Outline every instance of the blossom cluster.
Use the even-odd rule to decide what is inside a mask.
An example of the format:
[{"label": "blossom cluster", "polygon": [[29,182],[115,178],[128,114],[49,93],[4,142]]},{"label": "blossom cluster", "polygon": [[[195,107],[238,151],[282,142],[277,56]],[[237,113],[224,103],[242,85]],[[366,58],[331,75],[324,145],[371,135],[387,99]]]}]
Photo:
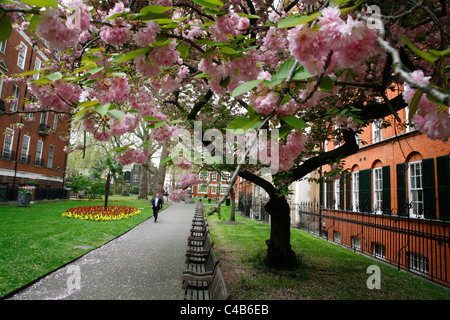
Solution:
[{"label": "blossom cluster", "polygon": [[180,184],[181,188],[186,188],[193,185],[202,183],[202,181],[199,177],[197,173],[193,173],[189,174],[181,173],[179,177],[180,181]]},{"label": "blossom cluster", "polygon": [[[412,119],[412,121],[419,130],[426,133],[432,140],[443,139],[450,137],[450,117],[448,112],[441,110],[439,106],[433,103],[424,95],[422,95],[418,103],[417,110]],[[410,104],[417,90],[412,88],[405,82],[404,87],[403,97],[406,103]],[[423,70],[418,70],[411,73],[412,79],[419,82],[429,83],[430,77],[424,75]]]},{"label": "blossom cluster", "polygon": [[185,189],[172,189],[170,195],[169,194],[169,199],[174,202],[180,202],[182,198],[188,197],[188,191]]},{"label": "blossom cluster", "polygon": [[117,162],[122,165],[126,165],[134,163],[147,163],[149,153],[148,149],[143,149],[143,150],[130,147],[128,147],[123,153],[119,154],[116,158]]},{"label": "blossom cluster", "polygon": [[312,74],[322,74],[325,70],[325,65],[330,51],[333,52],[328,71],[333,72],[343,68],[355,68],[368,58],[379,52],[376,45],[377,33],[377,29],[369,29],[365,22],[352,18],[352,15],[347,15],[347,21],[342,20],[339,8],[327,7],[321,11],[321,15],[318,19],[318,31],[314,30],[307,24],[302,24],[295,27],[288,31],[289,50],[296,59],[304,66],[306,70]]},{"label": "blossom cluster", "polygon": [[71,208],[62,213],[62,216],[74,219],[86,220],[95,221],[118,221],[118,220],[130,218],[142,212],[135,207],[121,206],[108,206],[106,210],[103,206],[97,205],[99,206],[87,206],[81,207]]}]

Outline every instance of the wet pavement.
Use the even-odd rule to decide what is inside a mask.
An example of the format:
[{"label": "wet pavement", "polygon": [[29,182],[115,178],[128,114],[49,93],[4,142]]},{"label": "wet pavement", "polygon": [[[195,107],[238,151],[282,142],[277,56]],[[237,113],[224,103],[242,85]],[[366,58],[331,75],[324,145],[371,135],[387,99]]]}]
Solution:
[{"label": "wet pavement", "polygon": [[127,233],[102,246],[88,253],[79,259],[51,273],[34,284],[10,297],[11,300],[177,300],[181,299],[181,276],[185,266],[185,255],[187,247],[187,239],[189,235],[195,208],[194,204],[177,203],[159,213],[157,224],[151,218],[145,221]]}]

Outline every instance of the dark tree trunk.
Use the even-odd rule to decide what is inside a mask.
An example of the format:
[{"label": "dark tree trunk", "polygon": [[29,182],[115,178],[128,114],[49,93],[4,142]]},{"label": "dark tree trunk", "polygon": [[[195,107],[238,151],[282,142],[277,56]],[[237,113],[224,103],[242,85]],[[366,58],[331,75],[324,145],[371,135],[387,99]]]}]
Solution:
[{"label": "dark tree trunk", "polygon": [[107,210],[108,206],[108,202],[110,187],[111,179],[111,175],[112,174],[108,173],[106,181],[105,194],[104,209]]},{"label": "dark tree trunk", "polygon": [[296,263],[296,257],[294,252],[291,248],[290,241],[290,209],[289,205],[284,197],[280,198],[272,197],[265,207],[266,211],[271,215],[271,230],[270,239],[265,241],[268,247],[266,257],[263,262],[268,266],[279,269],[294,267]]}]

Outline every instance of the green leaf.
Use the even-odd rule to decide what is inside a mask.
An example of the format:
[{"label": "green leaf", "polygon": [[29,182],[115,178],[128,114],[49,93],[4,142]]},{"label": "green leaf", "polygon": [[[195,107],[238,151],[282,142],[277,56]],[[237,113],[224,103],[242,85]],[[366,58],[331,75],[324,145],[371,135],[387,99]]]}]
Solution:
[{"label": "green leaf", "polygon": [[31,6],[44,7],[53,7],[57,8],[58,6],[58,1],[56,0],[22,0],[20,1]]},{"label": "green leaf", "polygon": [[417,111],[419,102],[423,94],[423,91],[419,89],[415,92],[415,93],[409,105],[409,117],[408,121],[410,122]]},{"label": "green leaf", "polygon": [[279,118],[289,125],[301,131],[307,126],[306,122],[302,119],[298,118],[294,116],[283,116]]},{"label": "green leaf", "polygon": [[161,122],[162,120],[152,116],[142,116],[143,119],[150,122]]},{"label": "green leaf", "polygon": [[440,57],[450,54],[450,47],[446,49],[442,51],[441,51],[430,49],[429,52],[434,55],[438,56],[442,56]]},{"label": "green leaf", "polygon": [[108,113],[111,116],[117,119],[122,120],[125,118],[125,113],[123,111],[114,109],[113,110],[109,110]]},{"label": "green leaf", "polygon": [[315,19],[322,14],[319,11],[307,16],[303,15],[289,17],[282,20],[278,22],[278,28],[288,28],[293,27],[297,25],[304,24],[314,20]]},{"label": "green leaf", "polygon": [[180,43],[177,47],[178,52],[179,52],[182,59],[186,59],[189,53],[190,48],[191,47],[183,43]]},{"label": "green leaf", "polygon": [[147,47],[138,50],[129,52],[125,54],[120,54],[116,56],[112,59],[112,62],[117,64],[121,63],[126,62],[135,58],[140,55],[148,53],[151,49],[151,47]]},{"label": "green leaf", "polygon": [[57,80],[62,79],[63,76],[62,75],[60,72],[54,72],[56,73],[52,73],[44,76],[46,78],[52,81],[56,81]]},{"label": "green leaf", "polygon": [[334,83],[329,76],[325,76],[322,80],[320,84],[319,85],[320,90],[324,92],[328,92],[328,93],[332,92],[332,91],[334,87]]},{"label": "green leaf", "polygon": [[8,39],[10,36],[12,32],[12,27],[11,22],[8,15],[4,13],[0,18],[0,41],[4,41]]},{"label": "green leaf", "polygon": [[94,108],[94,110],[102,116],[102,117],[107,114],[111,106],[110,102],[105,104],[101,105],[96,105]]},{"label": "green leaf", "polygon": [[153,13],[162,13],[170,10],[174,7],[169,7],[153,5],[143,7],[140,11],[140,13],[144,14]]},{"label": "green leaf", "polygon": [[18,74],[19,77],[22,77],[35,74],[40,72],[40,70],[36,69],[32,70],[31,70]]},{"label": "green leaf", "polygon": [[235,88],[232,93],[232,96],[235,97],[239,96],[253,89],[254,88],[264,80],[253,80],[248,82],[247,82],[240,85]]},{"label": "green leaf", "polygon": [[441,57],[438,55],[433,54],[429,52],[424,51],[414,46],[410,40],[404,35],[402,36],[402,40],[406,43],[408,47],[412,50],[420,57],[424,59],[429,62],[433,63]]},{"label": "green leaf", "polygon": [[193,0],[193,2],[203,7],[208,8],[215,10],[217,9],[216,6],[218,6],[223,7],[223,3],[219,0]]}]

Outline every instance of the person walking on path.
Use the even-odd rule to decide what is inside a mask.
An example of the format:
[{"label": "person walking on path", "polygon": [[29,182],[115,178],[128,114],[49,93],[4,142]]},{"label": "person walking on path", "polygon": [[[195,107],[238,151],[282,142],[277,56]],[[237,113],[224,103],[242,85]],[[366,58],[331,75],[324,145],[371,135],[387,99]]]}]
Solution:
[{"label": "person walking on path", "polygon": [[163,199],[159,197],[159,194],[155,194],[157,195],[151,200],[152,209],[153,209],[154,220],[155,224],[157,221],[159,209],[160,211],[163,207],[163,203],[164,203]]}]

